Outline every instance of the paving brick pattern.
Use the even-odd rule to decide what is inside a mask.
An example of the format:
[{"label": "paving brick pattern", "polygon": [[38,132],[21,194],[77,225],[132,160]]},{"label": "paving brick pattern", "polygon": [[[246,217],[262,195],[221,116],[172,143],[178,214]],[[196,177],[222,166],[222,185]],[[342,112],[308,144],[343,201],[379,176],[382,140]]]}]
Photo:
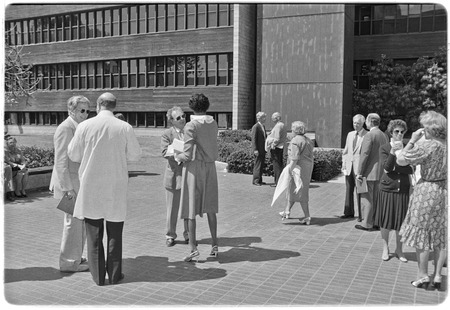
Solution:
[{"label": "paving brick pattern", "polygon": [[[162,183],[164,161],[159,157],[157,137],[140,138],[145,150],[145,155],[140,163],[129,167],[134,173],[129,182],[129,210],[124,229],[123,269],[126,279],[119,285],[96,286],[89,273],[62,273],[57,269],[63,219],[63,214],[56,209],[56,202],[46,190],[30,192],[28,198],[4,204],[4,299],[13,305],[89,305],[142,306],[146,305],[175,306],[325,306],[444,305],[448,293],[412,288],[410,281],[416,279],[417,267],[414,248],[404,247],[409,263],[403,263],[394,257],[386,262],[381,260],[382,250],[379,232],[364,232],[355,229],[356,219],[342,220],[335,216],[342,214],[345,185],[340,181],[321,183],[311,182],[310,193],[311,226],[298,225],[302,214],[300,206],[295,204],[292,213],[293,218],[282,222],[278,214],[284,205],[270,206],[274,188],[267,186],[257,187],[251,185],[251,176],[219,172],[220,202],[218,218],[219,259],[209,257],[211,242],[206,216],[197,220],[200,257],[198,262],[185,263],[182,259],[188,252],[188,246],[181,242],[170,248],[165,246],[165,220],[164,191]],[[182,226],[180,222],[177,230],[181,237]],[[266,182],[271,183],[273,178],[265,178]],[[430,260],[430,274],[434,268]],[[447,280],[447,268],[443,279]],[[390,242],[395,242],[393,234]]]}]

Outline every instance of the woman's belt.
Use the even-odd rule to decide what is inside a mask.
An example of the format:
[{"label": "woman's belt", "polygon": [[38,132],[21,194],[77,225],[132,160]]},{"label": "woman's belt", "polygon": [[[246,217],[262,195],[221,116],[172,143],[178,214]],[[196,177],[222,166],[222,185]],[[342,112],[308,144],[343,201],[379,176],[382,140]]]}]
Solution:
[{"label": "woman's belt", "polygon": [[446,179],[432,180],[427,180],[423,178],[422,179],[423,181],[428,182],[440,182],[448,180]]}]

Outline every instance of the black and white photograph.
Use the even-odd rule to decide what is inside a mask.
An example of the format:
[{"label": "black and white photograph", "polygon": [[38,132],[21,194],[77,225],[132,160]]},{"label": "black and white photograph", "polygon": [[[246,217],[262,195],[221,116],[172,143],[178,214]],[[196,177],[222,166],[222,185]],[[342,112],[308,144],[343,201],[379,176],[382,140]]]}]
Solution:
[{"label": "black and white photograph", "polygon": [[3,79],[2,125],[4,129],[2,225],[2,307],[186,307],[191,308],[252,307],[444,307],[448,306],[448,196],[447,109],[448,5],[443,2],[395,1],[294,2],[156,1],[17,1],[4,2],[2,11]]}]

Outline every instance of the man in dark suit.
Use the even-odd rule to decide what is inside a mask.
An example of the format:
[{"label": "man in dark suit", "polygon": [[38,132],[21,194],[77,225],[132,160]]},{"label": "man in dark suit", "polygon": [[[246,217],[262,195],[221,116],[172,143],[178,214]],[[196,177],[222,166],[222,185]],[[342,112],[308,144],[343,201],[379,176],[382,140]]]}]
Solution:
[{"label": "man in dark suit", "polygon": [[[169,247],[174,245],[177,235],[176,230],[179,206],[180,202],[182,169],[183,165],[175,161],[173,150],[169,147],[173,142],[176,139],[183,141],[183,129],[186,123],[185,115],[181,108],[176,106],[168,110],[167,115],[167,119],[173,126],[164,131],[161,137],[161,149],[163,157],[167,160],[167,165],[165,169],[164,180],[164,186],[166,190],[166,205],[167,209],[166,232],[166,245]],[[189,240],[188,233],[188,222],[186,218],[184,221],[184,231],[183,235],[186,242]]]},{"label": "man in dark suit", "polygon": [[[353,117],[353,127],[355,130],[348,133],[344,150],[342,156],[342,160],[343,172],[345,176],[346,186],[346,194],[344,208],[344,215],[339,217],[343,219],[348,218],[353,218],[355,213],[354,206],[354,202],[355,178],[358,173],[360,155],[361,147],[363,139],[367,132],[363,127],[365,120],[365,116],[358,114]],[[362,221],[361,208],[361,203],[360,194],[357,194],[358,217],[358,221]]]},{"label": "man in dark suit", "polygon": [[362,230],[369,231],[373,230],[374,215],[376,203],[376,197],[378,190],[378,184],[382,174],[382,168],[379,162],[379,151],[381,146],[388,142],[387,136],[379,129],[380,121],[380,116],[375,113],[370,113],[366,119],[366,127],[370,130],[364,137],[361,150],[357,181],[362,182],[364,176],[367,180],[368,193],[361,193],[361,199],[363,211],[363,220],[360,225],[356,225],[355,228]]},{"label": "man in dark suit", "polygon": [[252,147],[255,157],[253,171],[253,185],[260,186],[266,184],[262,180],[266,152],[265,149],[266,133],[264,125],[266,118],[266,113],[262,112],[258,112],[256,115],[257,123],[253,126],[251,131],[252,143]]}]

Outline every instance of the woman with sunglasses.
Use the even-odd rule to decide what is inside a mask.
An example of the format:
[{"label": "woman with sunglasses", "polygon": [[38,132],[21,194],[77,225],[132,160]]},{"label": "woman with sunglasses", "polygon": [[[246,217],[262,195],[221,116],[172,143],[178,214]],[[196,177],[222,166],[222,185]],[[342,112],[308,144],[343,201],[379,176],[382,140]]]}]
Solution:
[{"label": "woman with sunglasses", "polygon": [[430,251],[434,251],[434,278],[431,285],[440,290],[442,279],[442,269],[446,259],[448,242],[447,221],[448,195],[447,182],[447,147],[446,143],[447,129],[447,119],[441,114],[434,111],[422,112],[419,118],[420,123],[423,127],[414,132],[409,142],[397,158],[397,162],[401,165],[420,165],[420,171],[421,177],[415,186],[411,197],[408,211],[400,230],[401,239],[404,244],[416,248],[416,253],[419,271],[418,279],[410,283],[414,286],[427,288],[430,282],[430,278],[428,274],[428,261]]},{"label": "woman with sunglasses", "polygon": [[390,142],[381,146],[380,151],[380,164],[384,170],[380,181],[377,199],[377,205],[374,225],[379,226],[383,245],[382,260],[387,262],[390,258],[389,251],[389,235],[391,230],[394,230],[396,234],[396,247],[395,254],[401,262],[408,262],[404,255],[400,238],[399,231],[407,212],[409,202],[410,190],[410,176],[413,172],[413,168],[409,165],[405,166],[401,166],[396,163],[397,156],[404,146],[403,141],[403,137],[408,128],[405,121],[398,119],[390,120],[387,130],[391,138]]}]

